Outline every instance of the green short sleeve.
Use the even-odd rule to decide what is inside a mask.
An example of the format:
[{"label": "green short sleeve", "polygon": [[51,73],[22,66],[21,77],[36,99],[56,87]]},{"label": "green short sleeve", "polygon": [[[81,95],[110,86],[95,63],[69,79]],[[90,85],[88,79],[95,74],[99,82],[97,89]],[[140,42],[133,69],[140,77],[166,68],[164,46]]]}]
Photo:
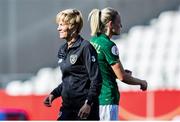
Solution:
[{"label": "green short sleeve", "polygon": [[117,63],[119,60],[119,52],[117,46],[113,43],[109,44],[106,44],[106,46],[104,46],[103,51],[107,61],[110,65]]}]

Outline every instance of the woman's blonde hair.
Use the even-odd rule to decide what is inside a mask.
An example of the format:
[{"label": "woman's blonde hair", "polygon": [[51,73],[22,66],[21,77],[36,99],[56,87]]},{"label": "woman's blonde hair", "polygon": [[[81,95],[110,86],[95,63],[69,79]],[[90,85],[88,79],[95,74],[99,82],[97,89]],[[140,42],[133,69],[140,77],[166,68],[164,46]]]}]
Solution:
[{"label": "woman's blonde hair", "polygon": [[83,21],[81,12],[79,10],[75,9],[68,9],[64,10],[60,12],[56,15],[56,21],[57,25],[60,21],[62,21],[67,24],[69,25],[70,29],[75,28],[73,27],[77,26],[77,32],[79,33],[81,30],[83,25]]},{"label": "woman's blonde hair", "polygon": [[112,8],[108,7],[106,8],[105,8],[101,10],[97,9],[93,9],[90,13],[88,19],[89,20],[90,20],[91,35],[93,36],[97,34],[98,33],[105,33],[107,31],[106,28],[106,24],[110,21],[114,21],[114,20],[119,13],[115,10]]}]

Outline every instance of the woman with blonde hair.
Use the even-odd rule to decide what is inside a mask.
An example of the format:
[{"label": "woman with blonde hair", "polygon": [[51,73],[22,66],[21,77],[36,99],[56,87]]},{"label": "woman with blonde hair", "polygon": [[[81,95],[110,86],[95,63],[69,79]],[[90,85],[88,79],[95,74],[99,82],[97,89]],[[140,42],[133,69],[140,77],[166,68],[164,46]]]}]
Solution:
[{"label": "woman with blonde hair", "polygon": [[62,83],[49,94],[44,101],[44,103],[47,107],[51,107],[52,101],[58,97],[62,96],[62,107],[61,107],[58,120],[99,120],[99,102],[98,97],[100,93],[101,86],[102,80],[99,67],[98,68],[97,55],[96,51],[90,43],[82,38],[79,34],[83,25],[83,20],[80,11],[73,9],[67,9],[58,13],[56,17],[56,21],[58,25],[57,29],[59,33],[59,37],[66,40],[66,43],[61,46],[59,50],[58,55],[59,61],[58,61],[60,68],[62,72]]},{"label": "woman with blonde hair", "polygon": [[134,85],[140,85],[141,90],[146,90],[147,88],[147,82],[131,76],[131,71],[127,70],[124,70],[124,69],[119,58],[119,53],[118,49],[116,45],[113,41],[110,40],[113,35],[119,35],[122,27],[121,22],[120,14],[115,10],[112,8],[107,7],[101,10],[97,9],[93,9],[90,13],[89,16],[91,31],[91,35],[93,36],[90,41],[91,43],[95,48],[98,54],[98,60],[100,68],[103,81],[102,86],[101,92],[99,97],[100,107],[99,112],[100,116],[100,120],[118,120],[118,108],[120,95],[118,89],[117,83],[116,82],[116,78],[123,82],[127,84]]}]

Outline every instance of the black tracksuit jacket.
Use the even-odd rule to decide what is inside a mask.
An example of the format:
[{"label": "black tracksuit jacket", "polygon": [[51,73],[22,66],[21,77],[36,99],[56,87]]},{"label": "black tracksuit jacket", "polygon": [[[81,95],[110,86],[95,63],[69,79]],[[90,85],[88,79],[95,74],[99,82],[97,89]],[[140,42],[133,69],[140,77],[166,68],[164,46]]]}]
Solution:
[{"label": "black tracksuit jacket", "polygon": [[84,40],[81,36],[79,36],[75,43],[74,42],[73,46],[68,49],[67,47],[67,43],[63,44],[60,48],[58,53],[59,63],[60,68],[62,72],[62,82],[58,87],[54,89],[51,93],[52,94],[56,97],[62,96],[63,103],[62,104],[63,107],[73,109],[77,109],[81,108],[85,101],[87,99],[89,104],[95,104],[99,105],[98,98],[98,97],[100,93],[102,82],[102,78],[100,72],[99,65],[98,67],[97,55],[96,51],[89,41]]}]

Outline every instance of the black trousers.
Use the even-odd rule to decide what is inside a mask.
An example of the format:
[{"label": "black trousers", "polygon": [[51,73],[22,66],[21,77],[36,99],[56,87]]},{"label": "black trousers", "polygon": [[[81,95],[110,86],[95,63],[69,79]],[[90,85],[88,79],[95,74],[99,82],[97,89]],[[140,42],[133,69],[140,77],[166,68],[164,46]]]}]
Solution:
[{"label": "black trousers", "polygon": [[99,120],[99,105],[97,104],[98,105],[94,105],[91,107],[91,111],[88,117],[86,118],[88,119],[82,119],[78,117],[79,109],[81,108],[77,109],[72,109],[71,107],[71,109],[68,107],[69,108],[65,107],[62,106],[60,110],[59,116],[57,120],[84,120],[82,121],[91,120],[97,120],[95,121]]}]

